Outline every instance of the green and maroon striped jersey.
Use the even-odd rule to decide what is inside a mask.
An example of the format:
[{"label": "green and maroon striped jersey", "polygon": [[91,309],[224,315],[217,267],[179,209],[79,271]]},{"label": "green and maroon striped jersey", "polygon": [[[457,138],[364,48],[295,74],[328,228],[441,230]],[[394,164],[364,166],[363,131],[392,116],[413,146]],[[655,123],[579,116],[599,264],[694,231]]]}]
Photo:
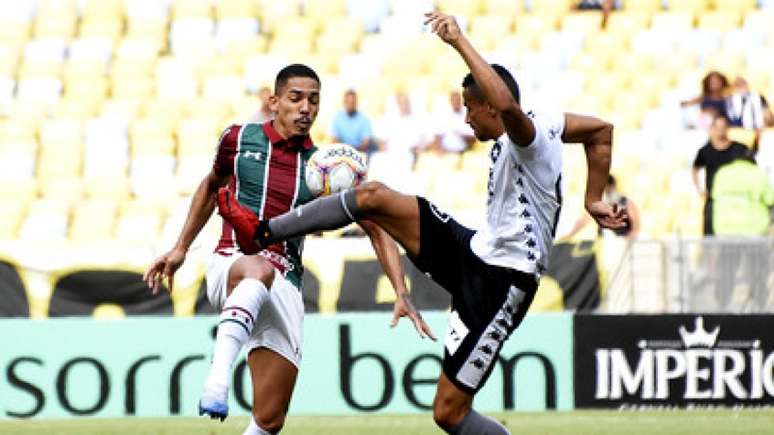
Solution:
[{"label": "green and maroon striped jersey", "polygon": [[[277,132],[270,121],[263,124],[251,123],[229,126],[221,136],[213,168],[219,176],[232,176],[228,186],[242,204],[249,207],[263,220],[277,216],[314,199],[304,180],[304,171],[308,160],[316,149],[309,137],[285,139]],[[269,246],[259,254],[265,257],[294,285],[300,289],[303,272],[301,259],[303,238],[297,238]],[[239,250],[232,227],[224,220],[221,238],[215,250],[219,255],[231,255]]]}]

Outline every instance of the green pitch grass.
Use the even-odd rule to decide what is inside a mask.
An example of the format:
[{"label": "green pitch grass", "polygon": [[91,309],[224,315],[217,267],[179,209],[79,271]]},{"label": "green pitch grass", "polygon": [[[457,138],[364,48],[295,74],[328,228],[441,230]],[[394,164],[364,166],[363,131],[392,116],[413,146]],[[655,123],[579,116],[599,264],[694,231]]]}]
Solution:
[{"label": "green pitch grass", "polygon": [[[625,434],[629,435],[736,434],[774,434],[774,409],[761,410],[664,411],[650,412],[587,411],[496,414],[497,418],[505,422],[510,431],[516,435],[544,434],[559,435],[611,435]],[[232,417],[222,423],[205,419],[183,418],[92,419],[35,421],[12,421],[0,422],[0,434],[7,435],[43,434],[48,435],[130,435],[141,434],[164,435],[226,435],[241,434],[247,422],[246,417]],[[290,416],[281,435],[422,435],[443,433],[433,425],[431,415],[405,415],[333,417]]]}]

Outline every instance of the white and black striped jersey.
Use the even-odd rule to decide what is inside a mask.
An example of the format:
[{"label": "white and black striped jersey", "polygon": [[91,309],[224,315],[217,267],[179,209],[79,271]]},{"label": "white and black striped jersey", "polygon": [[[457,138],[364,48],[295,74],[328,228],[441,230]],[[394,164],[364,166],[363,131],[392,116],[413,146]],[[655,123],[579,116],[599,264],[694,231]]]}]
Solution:
[{"label": "white and black striped jersey", "polygon": [[516,146],[505,132],[492,147],[490,154],[492,164],[489,175],[486,223],[471,239],[471,248],[476,255],[488,264],[515,269],[526,273],[541,274],[548,268],[548,259],[562,203],[561,180],[564,113],[547,115],[528,112],[535,128],[535,137],[532,143],[525,147]]}]

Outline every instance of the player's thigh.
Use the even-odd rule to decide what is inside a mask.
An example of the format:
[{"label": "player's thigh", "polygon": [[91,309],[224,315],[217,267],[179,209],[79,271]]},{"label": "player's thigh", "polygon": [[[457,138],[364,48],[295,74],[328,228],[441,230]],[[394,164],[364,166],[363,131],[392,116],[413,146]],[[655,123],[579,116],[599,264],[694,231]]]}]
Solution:
[{"label": "player's thigh", "polygon": [[420,223],[418,203],[415,196],[402,194],[378,182],[367,182],[356,188],[356,198],[359,210],[364,217],[378,225],[390,234],[406,251],[411,256],[415,256],[419,253],[420,241]]},{"label": "player's thigh", "polygon": [[253,393],[253,412],[264,419],[272,419],[286,414],[297,378],[298,371],[297,367],[284,357],[277,353],[265,347],[259,347],[250,352],[247,359],[251,374]]},{"label": "player's thigh", "polygon": [[265,258],[259,255],[244,255],[233,262],[228,272],[227,287],[227,295],[229,295],[235,286],[241,281],[246,278],[258,279],[265,285],[267,289],[271,288],[273,282],[275,270],[271,263]]}]

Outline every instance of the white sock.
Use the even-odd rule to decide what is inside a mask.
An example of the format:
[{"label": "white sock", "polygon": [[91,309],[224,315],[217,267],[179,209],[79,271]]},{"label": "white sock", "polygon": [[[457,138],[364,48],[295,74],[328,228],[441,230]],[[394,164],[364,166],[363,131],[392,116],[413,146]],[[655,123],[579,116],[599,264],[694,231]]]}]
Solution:
[{"label": "white sock", "polygon": [[243,435],[272,435],[271,433],[264,430],[257,425],[254,419],[255,418],[251,418],[248,426],[243,433]]},{"label": "white sock", "polygon": [[242,347],[247,341],[253,329],[255,320],[262,306],[269,298],[269,292],[261,281],[255,279],[247,278],[240,281],[226,300],[220,316],[220,321],[217,332],[210,371],[205,384],[205,389],[218,392],[224,392],[228,390],[232,366]]}]

